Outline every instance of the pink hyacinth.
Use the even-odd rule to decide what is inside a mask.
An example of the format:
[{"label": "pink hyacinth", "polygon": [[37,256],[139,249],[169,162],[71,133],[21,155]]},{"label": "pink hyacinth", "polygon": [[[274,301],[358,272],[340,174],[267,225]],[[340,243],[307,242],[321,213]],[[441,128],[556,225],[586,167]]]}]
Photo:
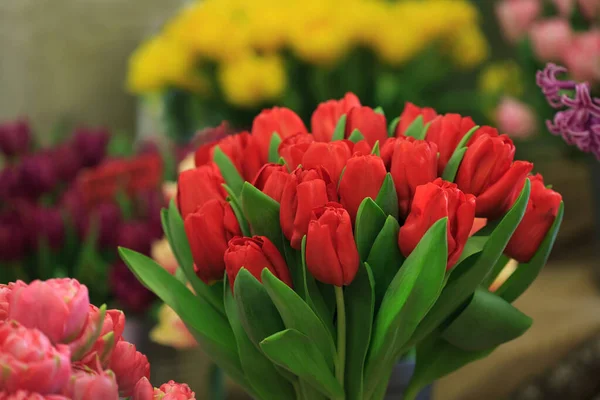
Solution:
[{"label": "pink hyacinth", "polygon": [[89,307],[89,299],[87,287],[72,279],[64,278],[45,281],[37,280],[25,287],[20,287],[13,290],[11,296],[9,318],[18,321],[25,327],[39,329],[54,343],[67,343],[75,339],[83,328],[86,321]]},{"label": "pink hyacinth", "polygon": [[37,329],[29,329],[14,321],[0,323],[0,372],[0,387],[11,393],[21,389],[42,394],[53,394],[59,392],[68,381],[71,371],[70,352],[68,346],[62,345],[53,346],[49,339]]}]

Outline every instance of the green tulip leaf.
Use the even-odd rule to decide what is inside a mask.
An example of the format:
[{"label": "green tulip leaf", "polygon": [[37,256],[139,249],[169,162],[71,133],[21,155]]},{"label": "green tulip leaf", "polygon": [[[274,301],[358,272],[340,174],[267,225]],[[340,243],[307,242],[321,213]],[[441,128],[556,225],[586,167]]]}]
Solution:
[{"label": "green tulip leaf", "polygon": [[532,325],[532,319],[519,311],[504,299],[482,288],[478,288],[467,306],[452,322],[449,326],[445,328],[441,335],[447,342],[465,351],[481,351],[501,345],[522,335]]},{"label": "green tulip leaf", "polygon": [[395,133],[400,121],[400,117],[395,117],[391,122],[388,129],[388,137],[395,137]]},{"label": "green tulip leaf", "polygon": [[232,189],[236,196],[240,195],[244,181],[239,172],[233,163],[227,155],[222,151],[218,145],[214,147],[214,161],[217,165],[224,179],[226,184]]},{"label": "green tulip leaf", "polygon": [[425,138],[424,129],[425,128],[424,123],[424,119],[422,115],[419,115],[408,127],[404,133],[405,136],[410,137],[414,137],[415,139],[422,140]]},{"label": "green tulip leaf", "polygon": [[239,225],[242,232],[243,236],[250,237],[250,230],[242,209],[239,198],[235,194],[231,188],[228,185],[224,184],[222,185],[228,194],[227,200],[233,210]]},{"label": "green tulip leaf", "polygon": [[510,260],[510,258],[503,254],[498,260],[492,269],[488,274],[482,283],[481,286],[488,288],[492,285],[499,275],[504,269],[507,265]]},{"label": "green tulip leaf", "polygon": [[298,330],[292,329],[288,329],[284,331],[276,333],[261,342],[261,349],[273,362],[298,376],[301,380],[305,381],[325,395],[330,399],[340,400],[344,399],[344,390],[337,381],[330,369],[327,361],[313,340]]},{"label": "green tulip leaf", "polygon": [[[237,306],[231,290],[227,287],[224,291],[224,301],[226,314],[236,339],[238,351],[242,368],[250,384],[260,399],[277,399],[286,400],[294,397],[294,390],[291,384],[278,374],[275,366],[249,338],[241,321]],[[269,377],[268,381],[265,377]]]},{"label": "green tulip leaf", "polygon": [[183,272],[187,280],[191,285],[196,295],[201,297],[214,307],[217,311],[224,315],[224,310],[222,294],[222,290],[220,286],[216,284],[211,286],[207,285],[199,279],[194,270],[194,264],[190,246],[185,231],[184,222],[173,200],[171,200],[168,210],[165,214],[166,218],[162,218],[163,228],[170,246],[178,262],[180,268]]},{"label": "green tulip leaf", "polygon": [[457,265],[471,256],[475,254],[480,253],[483,249],[489,237],[485,236],[473,236],[468,239],[466,243],[459,259]]},{"label": "green tulip leaf", "polygon": [[319,318],[312,310],[308,304],[296,293],[283,282],[274,276],[268,269],[264,269],[262,273],[262,278],[263,284],[281,316],[286,328],[296,330],[307,336],[315,345],[318,350],[323,356],[327,366],[333,371],[334,360],[336,352],[334,342],[328,330]]},{"label": "green tulip leaf", "polygon": [[269,162],[273,163],[277,163],[280,157],[278,151],[279,145],[281,144],[282,140],[280,136],[277,132],[274,132],[271,138],[269,146],[269,156],[268,158]]},{"label": "green tulip leaf", "polygon": [[509,302],[513,302],[530,286],[546,263],[555,241],[559,229],[561,225],[564,213],[564,203],[561,202],[556,218],[533,258],[527,263],[520,264],[518,268],[496,292],[499,296]]},{"label": "green tulip leaf", "polygon": [[374,292],[375,282],[368,263],[362,263],[353,281],[344,291],[347,320],[347,350],[345,373],[345,386],[347,390],[347,400],[363,400],[363,386],[364,366],[370,342],[374,315]]},{"label": "green tulip leaf", "polygon": [[348,139],[352,142],[355,143],[357,143],[365,139],[363,135],[358,129],[354,129]]},{"label": "green tulip leaf", "polygon": [[419,324],[438,298],[441,292],[446,270],[448,253],[447,236],[447,230],[448,218],[442,218],[434,224],[421,239],[417,246],[408,257],[390,284],[385,294],[375,321],[372,341],[367,364],[366,375],[366,388],[367,398],[376,388],[380,377],[385,374],[385,368],[396,360],[396,349],[401,349],[410,338]]},{"label": "green tulip leaf", "polygon": [[458,169],[467,150],[467,144],[470,139],[473,135],[479,128],[479,126],[475,126],[466,133],[458,144],[453,153],[450,159],[443,172],[442,177],[446,181],[453,182],[456,176]]},{"label": "green tulip leaf", "polygon": [[482,252],[477,256],[470,257],[463,262],[472,264],[461,273],[457,278],[449,280],[436,303],[420,324],[408,345],[413,345],[418,343],[436,329],[451,315],[471,296],[493,268],[500,258],[511,236],[523,217],[528,202],[530,191],[530,183],[527,179],[523,188],[517,200],[492,233],[485,244]]},{"label": "green tulip leaf", "polygon": [[380,151],[380,143],[378,139],[373,147],[371,153],[372,155],[381,156]]},{"label": "green tulip leaf", "polygon": [[374,112],[379,114],[381,115],[385,115],[385,113],[382,107],[380,106],[377,107],[373,110]]},{"label": "green tulip leaf", "polygon": [[375,310],[378,310],[380,306],[387,289],[399,270],[404,260],[404,258],[398,246],[399,223],[393,216],[388,216],[383,227],[377,236],[370,251],[367,261],[372,271],[373,277],[375,284]]},{"label": "green tulip leaf", "polygon": [[346,114],[343,114],[338,121],[334,130],[334,132],[331,141],[343,140],[345,136],[345,132],[346,124],[347,117]]},{"label": "green tulip leaf", "polygon": [[370,198],[365,198],[360,205],[357,214],[355,228],[355,238],[361,261],[366,261],[373,244],[377,236],[384,225],[386,220],[386,215],[382,209]]},{"label": "green tulip leaf", "polygon": [[380,190],[375,201],[378,206],[382,209],[384,213],[398,219],[399,214],[397,193],[395,187],[391,174],[388,172],[384,180]]},{"label": "green tulip leaf", "polygon": [[283,255],[284,251],[279,215],[280,209],[280,205],[270,197],[259,190],[248,182],[244,182],[241,194],[241,203],[244,214],[250,225],[252,234],[256,235],[265,236],[274,243]]}]

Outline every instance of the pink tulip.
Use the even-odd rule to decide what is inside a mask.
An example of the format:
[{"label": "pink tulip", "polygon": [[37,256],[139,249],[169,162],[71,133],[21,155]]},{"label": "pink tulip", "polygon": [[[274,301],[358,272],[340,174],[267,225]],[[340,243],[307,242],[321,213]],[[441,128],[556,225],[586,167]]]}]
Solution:
[{"label": "pink tulip", "polygon": [[530,31],[530,36],[534,52],[539,60],[546,62],[559,60],[566,49],[570,46],[572,38],[572,31],[569,23],[566,19],[560,18],[553,18],[534,23]]},{"label": "pink tulip", "polygon": [[43,394],[51,394],[59,392],[65,385],[69,378],[71,370],[70,353],[68,346],[59,344],[55,348],[50,341],[43,333],[36,329],[29,329],[14,321],[0,323],[0,387],[10,393],[22,389]]},{"label": "pink tulip", "polygon": [[587,32],[575,35],[571,45],[563,52],[563,60],[570,73],[574,79],[582,81],[596,81],[600,80],[600,29],[595,29]]},{"label": "pink tulip", "polygon": [[127,397],[131,395],[137,382],[144,377],[149,378],[150,374],[150,366],[146,356],[137,351],[134,345],[121,339],[116,345],[114,349],[110,360],[109,367],[116,375],[121,397]]},{"label": "pink tulip", "polygon": [[172,380],[162,385],[157,389],[155,389],[154,396],[154,400],[195,400],[195,394],[190,388],[187,384],[183,384],[177,383]]},{"label": "pink tulip", "polygon": [[0,400],[70,400],[70,399],[61,395],[42,395],[38,393],[33,393],[22,390],[13,393],[9,393],[2,391],[0,393]]},{"label": "pink tulip", "polygon": [[513,98],[505,97],[499,105],[496,111],[496,117],[499,130],[513,138],[526,138],[532,135],[536,132],[537,124],[537,120],[534,111],[527,105]]},{"label": "pink tulip", "polygon": [[14,289],[11,295],[9,318],[18,321],[25,327],[39,329],[54,343],[68,343],[78,337],[86,322],[89,306],[89,299],[87,287],[76,280],[67,278],[44,281],[36,280],[27,286]]},{"label": "pink tulip", "polygon": [[496,13],[502,30],[506,39],[511,42],[515,42],[524,37],[541,11],[541,7],[540,0],[503,0],[496,4]]},{"label": "pink tulip", "polygon": [[17,288],[22,288],[28,285],[21,281],[11,282],[7,285],[3,284],[0,284],[0,322],[4,321],[8,318],[9,312],[10,299],[12,291]]},{"label": "pink tulip", "polygon": [[582,13],[588,20],[593,20],[599,16],[600,12],[600,2],[597,0],[579,0],[579,5]]},{"label": "pink tulip", "polygon": [[[84,352],[85,354],[80,357],[82,362],[93,369],[98,358],[102,366],[106,367],[110,359],[116,343],[121,340],[125,324],[125,316],[123,312],[119,310],[108,310],[105,314],[95,306],[90,305],[90,310],[88,316],[88,321],[80,337],[74,342],[75,346],[71,345],[72,351],[75,352],[74,348],[81,346],[80,342],[87,342],[88,339],[94,340],[92,344],[87,346]],[[100,318],[102,318],[102,324],[100,328]]]},{"label": "pink tulip", "polygon": [[572,12],[575,1],[576,0],[553,0],[554,5],[558,9],[559,13],[561,16],[569,18]]},{"label": "pink tulip", "polygon": [[131,396],[131,400],[154,400],[154,388],[146,377],[144,377],[139,380],[135,386],[133,393]]},{"label": "pink tulip", "polygon": [[116,381],[115,374],[111,371],[101,371],[97,372],[88,368],[74,368],[73,373],[66,388],[63,393],[68,396],[72,400],[119,400],[119,389]]}]

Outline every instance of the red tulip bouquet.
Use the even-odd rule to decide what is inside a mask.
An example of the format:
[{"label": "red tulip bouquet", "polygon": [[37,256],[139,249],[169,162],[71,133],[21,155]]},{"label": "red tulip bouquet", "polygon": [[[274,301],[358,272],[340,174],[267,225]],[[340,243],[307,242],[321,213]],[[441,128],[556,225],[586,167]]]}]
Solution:
[{"label": "red tulip bouquet", "polygon": [[[394,364],[416,348],[416,370],[404,398],[414,399],[420,388],[470,362],[488,355],[498,346],[523,334],[533,321],[510,304],[528,288],[548,258],[563,216],[562,197],[545,185],[540,175],[531,176],[532,163],[514,160],[515,147],[510,139],[490,127],[479,127],[469,118],[455,114],[439,115],[433,110],[408,104],[400,117],[388,124],[382,110],[363,107],[355,96],[348,93],[344,99],[321,103],[312,116],[311,135],[295,112],[281,107],[265,110],[253,120],[252,132],[244,132],[198,148],[195,156],[196,168],[179,174],[177,199],[162,214],[163,227],[179,263],[182,274],[171,275],[151,259],[122,247],[119,253],[139,280],[177,313],[208,355],[255,399],[383,399]],[[511,257],[521,262],[509,279],[493,291],[487,290]],[[486,219],[486,226],[474,233],[475,218]]]}]

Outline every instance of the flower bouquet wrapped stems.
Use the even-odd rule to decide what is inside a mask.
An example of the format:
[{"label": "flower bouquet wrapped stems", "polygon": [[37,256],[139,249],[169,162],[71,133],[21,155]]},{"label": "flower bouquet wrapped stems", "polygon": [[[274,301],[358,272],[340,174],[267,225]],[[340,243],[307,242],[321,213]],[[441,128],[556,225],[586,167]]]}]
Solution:
[{"label": "flower bouquet wrapped stems", "polygon": [[[562,196],[545,186],[540,175],[530,176],[533,164],[515,160],[513,141],[490,127],[478,127],[470,118],[454,114],[443,115],[408,104],[400,117],[388,124],[382,110],[363,107],[351,92],[343,99],[321,103],[312,116],[312,135],[293,111],[283,108],[266,109],[254,119],[252,130],[200,147],[195,154],[196,168],[179,174],[177,199],[162,214],[163,226],[181,268],[180,280],[146,257],[121,247],[121,256],[141,282],[155,293],[178,314],[207,354],[255,399],[383,399],[394,366],[405,353],[416,348],[416,369],[404,398],[413,400],[422,387],[472,361],[486,356],[499,346],[523,334],[533,321],[510,304],[533,282],[548,257],[563,216]],[[489,289],[511,257],[521,264],[506,281]]]}]

